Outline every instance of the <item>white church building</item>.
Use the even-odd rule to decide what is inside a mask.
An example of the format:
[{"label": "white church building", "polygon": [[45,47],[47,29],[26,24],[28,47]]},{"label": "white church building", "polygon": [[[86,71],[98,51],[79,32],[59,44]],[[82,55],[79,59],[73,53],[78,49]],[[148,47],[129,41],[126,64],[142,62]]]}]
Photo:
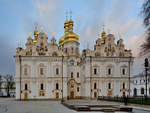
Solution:
[{"label": "white church building", "polygon": [[94,46],[94,50],[90,50],[89,48],[83,49],[81,55],[79,51],[80,47],[79,36],[73,32],[73,27],[74,22],[71,18],[65,21],[64,26],[64,36],[61,37],[57,45],[56,38],[52,37],[49,43],[47,34],[43,31],[38,31],[36,26],[34,32],[34,36],[29,36],[26,43],[26,48],[18,47],[15,57],[16,67],[16,78],[15,76],[16,84],[16,99],[78,99],[93,99],[99,96],[120,96],[130,95],[130,73],[132,73],[133,62],[134,58],[130,50],[125,49],[125,46],[122,39],[119,39],[116,44],[114,35],[109,33],[108,34],[103,30],[101,37],[97,39]]}]

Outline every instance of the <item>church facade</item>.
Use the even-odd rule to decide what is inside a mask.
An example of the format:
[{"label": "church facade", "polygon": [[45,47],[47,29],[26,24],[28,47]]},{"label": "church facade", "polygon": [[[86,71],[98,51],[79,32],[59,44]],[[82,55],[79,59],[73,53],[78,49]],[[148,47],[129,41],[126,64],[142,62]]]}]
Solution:
[{"label": "church facade", "polygon": [[112,34],[108,34],[103,30],[101,37],[97,39],[93,51],[88,48],[84,49],[80,55],[79,48],[79,36],[73,32],[73,26],[74,22],[70,17],[70,20],[66,20],[64,24],[64,36],[60,38],[58,45],[54,37],[51,38],[50,42],[48,42],[48,37],[46,33],[42,31],[40,32],[35,28],[33,37],[29,36],[26,43],[26,48],[24,49],[20,47],[17,48],[16,56],[14,57],[16,62],[16,99],[76,99],[74,98],[83,99],[95,99],[99,96],[115,96],[122,97],[120,96],[130,95],[130,74],[132,70],[133,62],[134,58],[132,56],[131,50],[126,50],[122,39],[119,39],[115,44],[115,36]]}]

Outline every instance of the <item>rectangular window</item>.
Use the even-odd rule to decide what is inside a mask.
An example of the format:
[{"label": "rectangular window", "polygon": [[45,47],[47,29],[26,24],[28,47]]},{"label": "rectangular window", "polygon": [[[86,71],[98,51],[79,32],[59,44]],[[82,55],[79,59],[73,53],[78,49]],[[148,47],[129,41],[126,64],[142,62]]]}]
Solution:
[{"label": "rectangular window", "polygon": [[111,83],[108,84],[108,89],[111,89]]},{"label": "rectangular window", "polygon": [[77,72],[77,78],[79,78],[79,72]]},{"label": "rectangular window", "polygon": [[28,87],[26,83],[25,86],[25,90],[28,90]]},{"label": "rectangular window", "polygon": [[24,75],[27,75],[27,68],[24,68]]},{"label": "rectangular window", "polygon": [[123,83],[123,89],[125,89],[125,83]]},{"label": "rectangular window", "polygon": [[57,82],[56,84],[56,90],[60,89],[59,88],[59,84]]},{"label": "rectangular window", "polygon": [[111,75],[111,68],[109,68],[108,71],[108,75]]},{"label": "rectangular window", "polygon": [[57,67],[56,69],[56,75],[60,74],[59,73],[59,69]]},{"label": "rectangular window", "polygon": [[45,89],[43,87],[43,82],[40,87],[41,90]]},{"label": "rectangular window", "polygon": [[43,75],[44,74],[43,69],[44,68],[40,68],[40,75]]},{"label": "rectangular window", "polygon": [[122,71],[122,75],[125,75],[125,69],[123,67]]},{"label": "rectangular window", "polygon": [[77,92],[79,92],[79,87],[77,87]]},{"label": "rectangular window", "polygon": [[96,76],[97,72],[97,69],[95,67],[94,69],[94,73]]},{"label": "rectangular window", "polygon": [[71,78],[73,78],[73,72],[71,72]]}]

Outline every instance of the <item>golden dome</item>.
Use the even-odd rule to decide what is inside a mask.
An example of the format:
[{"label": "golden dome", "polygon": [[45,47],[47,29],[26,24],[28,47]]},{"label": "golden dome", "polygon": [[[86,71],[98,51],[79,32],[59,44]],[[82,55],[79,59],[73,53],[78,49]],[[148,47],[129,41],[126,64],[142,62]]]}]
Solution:
[{"label": "golden dome", "polygon": [[34,38],[33,43],[37,43],[37,39],[36,41]]},{"label": "golden dome", "polygon": [[103,39],[106,35],[106,32],[103,31],[101,34],[101,36]]},{"label": "golden dome", "polygon": [[59,41],[59,45],[62,45],[64,42],[64,37],[65,39],[64,35]]},{"label": "golden dome", "polygon": [[79,41],[79,39],[78,35],[75,34],[75,33],[69,33],[66,37],[65,35],[64,42],[75,42],[73,41],[77,42]]}]

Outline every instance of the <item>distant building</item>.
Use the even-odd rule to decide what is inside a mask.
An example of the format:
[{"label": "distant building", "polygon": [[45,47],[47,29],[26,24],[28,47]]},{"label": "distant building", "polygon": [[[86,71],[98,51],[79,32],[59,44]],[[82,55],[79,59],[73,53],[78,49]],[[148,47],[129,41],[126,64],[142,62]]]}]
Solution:
[{"label": "distant building", "polygon": [[16,99],[58,99],[65,98],[63,99],[86,98],[91,98],[93,99],[99,96],[122,96],[129,95],[130,81],[130,73],[132,73],[133,60],[132,54],[130,50],[125,49],[125,45],[123,43],[123,39],[119,39],[115,44],[115,36],[112,34],[108,34],[103,30],[101,37],[98,38],[94,46],[94,50],[90,50],[88,47],[82,51],[82,55],[80,55],[79,50],[79,36],[73,32],[73,25],[74,23],[72,19],[65,21],[64,26],[65,31],[64,36],[60,38],[58,45],[56,42],[56,38],[52,37],[50,42],[48,42],[48,36],[42,29],[40,33],[36,27],[33,37],[29,36],[27,40],[26,47],[25,49],[18,47],[17,52],[15,57],[16,63]]},{"label": "distant building", "polygon": [[[131,90],[132,94],[131,92],[132,96],[145,96],[146,92],[146,88],[145,83],[146,85],[146,79],[145,74],[141,73],[141,74],[134,76],[131,78],[131,88],[132,92]],[[147,77],[147,95],[150,96],[150,72]]]}]

